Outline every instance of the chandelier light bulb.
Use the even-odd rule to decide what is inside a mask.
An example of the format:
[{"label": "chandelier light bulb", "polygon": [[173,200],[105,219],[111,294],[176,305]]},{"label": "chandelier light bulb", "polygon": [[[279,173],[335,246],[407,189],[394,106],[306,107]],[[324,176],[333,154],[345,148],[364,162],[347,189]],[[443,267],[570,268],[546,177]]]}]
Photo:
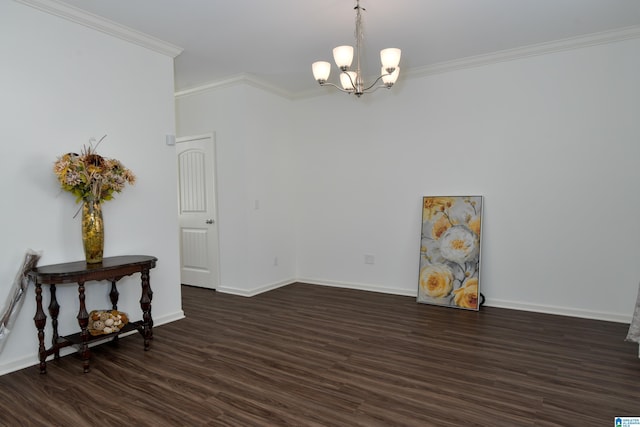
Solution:
[{"label": "chandelier light bulb", "polygon": [[394,69],[398,67],[399,65],[401,54],[401,49],[395,48],[388,48],[380,51],[380,55],[383,68],[389,73],[392,73]]},{"label": "chandelier light bulb", "polygon": [[315,79],[322,84],[328,80],[330,74],[331,68],[331,63],[324,61],[317,61],[312,64],[312,71]]},{"label": "chandelier light bulb", "polygon": [[390,74],[386,72],[386,70],[383,66],[381,69],[382,76],[382,80],[385,86],[390,87],[394,85],[397,80],[400,71],[400,67],[396,67],[394,71]]},{"label": "chandelier light bulb", "polygon": [[339,46],[333,49],[333,54],[335,62],[339,69],[344,70],[342,71],[348,70],[352,63],[354,54],[354,48],[351,46]]}]

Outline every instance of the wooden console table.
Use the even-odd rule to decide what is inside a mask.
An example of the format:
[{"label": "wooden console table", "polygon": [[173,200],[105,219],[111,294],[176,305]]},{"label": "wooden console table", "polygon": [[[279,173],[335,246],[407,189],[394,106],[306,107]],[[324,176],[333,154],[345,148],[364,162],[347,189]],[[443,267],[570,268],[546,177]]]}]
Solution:
[{"label": "wooden console table", "polygon": [[[84,261],[66,263],[36,267],[27,274],[35,282],[36,310],[34,321],[38,332],[39,346],[40,374],[46,374],[46,358],[53,353],[55,360],[60,358],[60,349],[72,345],[76,346],[81,355],[84,372],[89,372],[90,352],[89,343],[96,340],[117,339],[119,334],[133,330],[140,332],[144,339],[144,351],[149,350],[153,334],[153,322],[151,314],[152,291],[150,285],[149,272],[155,265],[157,258],[143,255],[130,255],[104,258],[102,263],[88,264]],[[143,316],[141,321],[129,322],[120,332],[107,335],[91,336],[88,330],[89,315],[85,303],[85,282],[111,280],[111,289],[109,295],[113,310],[117,310],[119,293],[116,286],[117,280],[135,273],[141,273],[142,291],[140,302]],[[77,317],[81,332],[67,336],[58,336],[58,318],[60,306],[56,298],[56,284],[77,283],[80,307]],[[42,284],[49,285],[51,298],[48,310],[52,320],[53,335],[51,348],[47,349],[44,342],[44,331],[47,317],[44,312],[42,302]]]}]

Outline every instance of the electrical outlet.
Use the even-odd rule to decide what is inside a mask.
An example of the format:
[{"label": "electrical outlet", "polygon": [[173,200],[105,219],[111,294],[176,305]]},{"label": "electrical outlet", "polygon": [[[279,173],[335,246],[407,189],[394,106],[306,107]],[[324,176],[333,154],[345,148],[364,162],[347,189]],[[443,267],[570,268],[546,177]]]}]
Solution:
[{"label": "electrical outlet", "polygon": [[375,262],[375,256],[370,254],[365,254],[364,257],[364,263],[367,264],[373,265]]},{"label": "electrical outlet", "polygon": [[278,266],[278,258],[276,255],[274,258],[274,262],[273,264],[274,266]]}]

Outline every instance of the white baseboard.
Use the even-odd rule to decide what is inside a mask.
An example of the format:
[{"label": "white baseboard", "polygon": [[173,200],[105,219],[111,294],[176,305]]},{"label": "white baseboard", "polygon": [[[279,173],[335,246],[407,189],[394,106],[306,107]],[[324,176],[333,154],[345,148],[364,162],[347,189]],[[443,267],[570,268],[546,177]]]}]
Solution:
[{"label": "white baseboard", "polygon": [[[3,375],[23,369],[28,367],[38,365],[39,361],[36,350],[36,353],[31,355],[0,364],[0,375]],[[69,347],[61,350],[61,356],[64,351],[70,351]]]},{"label": "white baseboard", "polygon": [[325,280],[309,278],[302,278],[295,281],[298,282],[316,285],[335,287],[343,288],[366,291],[412,297],[417,298],[417,289],[405,289],[391,288],[375,285],[351,282],[346,282]]},{"label": "white baseboard", "polygon": [[250,297],[282,287],[296,282],[298,280],[292,279],[282,281],[278,282],[261,286],[256,288],[250,289],[244,289],[236,288],[232,287],[220,286],[216,289],[217,292],[241,296]]},{"label": "white baseboard", "polygon": [[[0,376],[12,372],[38,365],[39,361],[37,350],[37,347],[32,354],[0,364]],[[181,309],[180,311],[159,317],[153,319],[154,323],[154,328],[161,325],[185,318],[184,312]],[[61,349],[60,356],[63,357],[76,352],[76,350],[72,347],[66,347]],[[137,333],[136,329],[120,335],[122,338]]]},{"label": "white baseboard", "polygon": [[418,291],[414,290],[406,290],[394,288],[389,288],[367,284],[356,283],[352,282],[342,282],[325,280],[308,278],[299,278],[297,279],[291,279],[250,289],[243,289],[231,287],[219,286],[216,290],[219,292],[241,296],[250,297],[298,282],[313,285],[326,286],[350,289],[390,294],[416,297]]},{"label": "white baseboard", "polygon": [[537,312],[541,313],[559,315],[582,318],[631,324],[632,314],[626,315],[615,313],[578,309],[567,307],[530,304],[504,300],[487,298],[486,303],[487,306],[525,311]]},{"label": "white baseboard", "polygon": [[178,320],[185,318],[184,312],[183,310],[179,310],[179,311],[162,316],[158,318],[153,317],[154,327],[158,326]]},{"label": "white baseboard", "polygon": [[[632,318],[632,314],[625,315],[617,313],[613,313],[578,309],[567,307],[530,304],[504,300],[487,298],[485,302],[485,306],[551,314],[590,319],[630,324]],[[311,278],[300,278],[294,281],[309,284],[353,289],[406,296],[413,297],[417,297],[417,289],[399,289],[359,283],[341,282]]]}]

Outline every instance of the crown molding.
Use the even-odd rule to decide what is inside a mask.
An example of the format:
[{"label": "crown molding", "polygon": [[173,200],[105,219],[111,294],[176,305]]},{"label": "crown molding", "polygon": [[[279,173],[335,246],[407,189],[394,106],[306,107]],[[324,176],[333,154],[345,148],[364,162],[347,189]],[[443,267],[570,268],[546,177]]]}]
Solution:
[{"label": "crown molding", "polygon": [[448,72],[461,69],[478,67],[508,61],[569,50],[573,50],[598,45],[612,43],[631,39],[640,38],[640,26],[633,26],[620,29],[596,33],[522,47],[504,50],[488,54],[474,56],[440,63],[429,66],[410,69],[406,71],[405,76],[415,78]]},{"label": "crown molding", "polygon": [[[474,56],[440,63],[428,66],[409,69],[402,72],[406,79],[418,78],[468,68],[477,67],[535,56],[605,44],[640,38],[640,26],[633,26],[620,29],[591,34],[496,52],[489,54]],[[241,74],[219,81],[214,81],[197,87],[175,92],[176,98],[187,96],[234,85],[245,84],[265,90],[292,100],[308,98],[325,95],[331,92],[317,88],[294,93],[275,86],[264,81],[255,76],[245,74]]]},{"label": "crown molding", "polygon": [[214,81],[198,86],[174,92],[175,98],[180,98],[192,95],[195,95],[209,91],[243,84],[267,91],[277,95],[288,99],[292,99],[296,98],[296,94],[269,83],[251,74],[246,73],[242,73],[225,79]]},{"label": "crown molding", "polygon": [[174,58],[180,54],[184,49],[141,32],[122,25],[62,2],[55,0],[13,0],[45,12],[65,19],[118,38],[168,56]]}]

